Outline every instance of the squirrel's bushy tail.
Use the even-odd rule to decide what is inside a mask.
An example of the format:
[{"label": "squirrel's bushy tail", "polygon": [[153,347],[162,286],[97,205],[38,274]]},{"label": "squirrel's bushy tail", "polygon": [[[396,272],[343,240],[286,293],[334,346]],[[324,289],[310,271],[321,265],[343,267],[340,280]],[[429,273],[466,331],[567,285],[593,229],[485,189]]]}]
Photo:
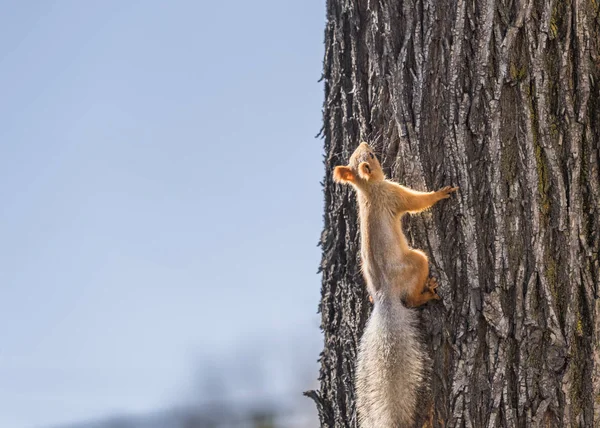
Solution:
[{"label": "squirrel's bushy tail", "polygon": [[426,355],[419,340],[416,323],[418,315],[416,311],[405,307],[398,298],[395,302],[387,300],[377,302],[368,321],[360,343],[356,374],[356,396],[359,428],[405,428],[413,426],[415,419],[417,400],[425,375]]}]

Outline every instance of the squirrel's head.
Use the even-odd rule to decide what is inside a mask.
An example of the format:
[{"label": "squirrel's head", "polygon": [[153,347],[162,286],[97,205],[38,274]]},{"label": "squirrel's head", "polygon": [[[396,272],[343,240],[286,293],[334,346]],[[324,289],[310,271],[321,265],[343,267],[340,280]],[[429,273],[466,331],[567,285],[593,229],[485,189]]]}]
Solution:
[{"label": "squirrel's head", "polygon": [[367,184],[383,181],[385,177],[380,164],[371,147],[367,143],[362,142],[353,153],[347,166],[339,166],[335,167],[333,177],[335,182],[344,183],[348,183],[356,185]]}]

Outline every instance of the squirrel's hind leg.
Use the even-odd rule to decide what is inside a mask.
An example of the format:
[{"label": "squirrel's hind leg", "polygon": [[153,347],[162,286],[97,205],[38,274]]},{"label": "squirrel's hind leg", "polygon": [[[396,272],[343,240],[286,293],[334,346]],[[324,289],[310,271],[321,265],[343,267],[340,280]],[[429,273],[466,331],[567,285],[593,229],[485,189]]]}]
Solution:
[{"label": "squirrel's hind leg", "polygon": [[439,300],[440,298],[436,291],[438,285],[435,279],[429,277],[429,264],[427,256],[421,250],[410,250],[406,255],[407,263],[411,266],[410,273],[412,281],[410,281],[404,299],[407,306],[412,307],[420,306],[426,303],[430,300]]}]

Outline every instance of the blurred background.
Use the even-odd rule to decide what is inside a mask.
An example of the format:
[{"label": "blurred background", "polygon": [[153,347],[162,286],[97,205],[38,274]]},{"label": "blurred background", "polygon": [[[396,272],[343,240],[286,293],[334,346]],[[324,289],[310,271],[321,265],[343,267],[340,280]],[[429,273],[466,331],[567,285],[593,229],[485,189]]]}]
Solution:
[{"label": "blurred background", "polygon": [[0,1],[0,428],[316,427],[315,405],[300,393],[316,386],[321,339],[317,309],[320,293],[318,238],[322,227],[322,141],[314,138],[321,126],[322,86],[320,82],[325,2],[281,0],[216,2],[171,0]]}]

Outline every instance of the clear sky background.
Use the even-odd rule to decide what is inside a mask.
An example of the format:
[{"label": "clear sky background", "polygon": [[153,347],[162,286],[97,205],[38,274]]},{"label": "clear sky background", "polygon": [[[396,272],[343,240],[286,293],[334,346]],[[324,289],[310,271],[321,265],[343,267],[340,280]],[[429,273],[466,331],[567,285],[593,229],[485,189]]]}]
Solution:
[{"label": "clear sky background", "polygon": [[252,371],[259,362],[268,373],[264,390],[275,391],[268,382],[292,385],[276,374],[295,364],[314,369],[321,341],[316,312],[320,291],[318,238],[322,227],[322,141],[314,138],[321,126],[323,37],[325,2],[313,0],[220,1],[146,0],[0,1],[0,428],[33,428],[95,418],[121,412],[141,413],[176,405],[197,388],[197,381],[222,370],[235,381],[239,376],[229,369],[243,362]]}]

